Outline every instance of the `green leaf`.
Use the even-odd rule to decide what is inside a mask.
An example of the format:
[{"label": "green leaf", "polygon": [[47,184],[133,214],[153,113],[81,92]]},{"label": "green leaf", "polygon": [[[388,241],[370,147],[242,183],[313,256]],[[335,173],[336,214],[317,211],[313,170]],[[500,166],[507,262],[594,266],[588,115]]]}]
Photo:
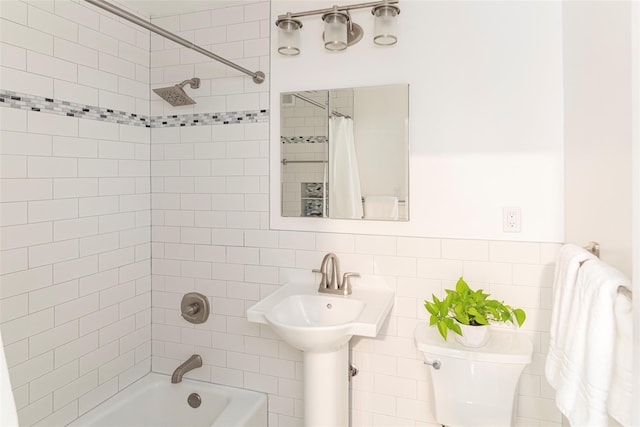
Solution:
[{"label": "green leaf", "polygon": [[483,316],[481,314],[477,314],[479,315],[474,316],[474,320],[478,323],[482,325],[487,325],[488,323],[487,319]]},{"label": "green leaf", "polygon": [[526,319],[526,315],[524,311],[521,309],[515,309],[513,312],[514,316],[515,316],[518,323],[518,326],[522,326],[522,325]]},{"label": "green leaf", "polygon": [[474,307],[469,307],[467,310],[468,314],[475,317],[480,316],[480,314],[476,308]]},{"label": "green leaf", "polygon": [[437,321],[437,316],[433,315],[431,315],[430,318],[430,322],[429,326],[433,326]]},{"label": "green leaf", "polygon": [[448,314],[449,309],[449,305],[443,302],[439,307],[439,315],[442,317],[446,317]]},{"label": "green leaf", "polygon": [[459,324],[452,319],[450,318],[446,318],[448,319],[444,319],[444,321],[447,327],[459,335],[463,335],[460,327]]},{"label": "green leaf", "polygon": [[424,305],[427,311],[432,315],[437,315],[438,313],[438,308],[432,303],[427,301],[426,300]]},{"label": "green leaf", "polygon": [[438,331],[439,331],[441,335],[444,339],[446,342],[447,336],[447,328],[444,322],[445,321],[438,321],[437,324]]},{"label": "green leaf", "polygon": [[458,305],[459,306],[456,306],[454,310],[456,314],[456,318],[462,323],[465,324],[469,324],[469,317],[462,306]]},{"label": "green leaf", "polygon": [[452,330],[457,334],[461,336],[463,335],[462,332],[461,328],[458,324],[454,322],[451,326],[451,330]]},{"label": "green leaf", "polygon": [[456,291],[459,293],[464,293],[468,291],[469,291],[469,287],[462,277],[460,277],[456,284]]}]

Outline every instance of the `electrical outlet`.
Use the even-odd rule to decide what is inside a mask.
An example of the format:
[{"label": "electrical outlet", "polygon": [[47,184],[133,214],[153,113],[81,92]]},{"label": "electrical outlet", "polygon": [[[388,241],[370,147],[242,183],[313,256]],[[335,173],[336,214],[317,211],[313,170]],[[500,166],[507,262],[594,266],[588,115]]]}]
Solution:
[{"label": "electrical outlet", "polygon": [[503,207],[503,232],[521,232],[521,209],[518,207]]}]

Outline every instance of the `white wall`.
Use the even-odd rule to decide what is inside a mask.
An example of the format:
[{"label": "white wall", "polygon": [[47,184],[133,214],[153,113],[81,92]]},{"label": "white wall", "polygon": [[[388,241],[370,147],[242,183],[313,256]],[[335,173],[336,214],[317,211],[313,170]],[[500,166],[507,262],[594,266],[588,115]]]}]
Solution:
[{"label": "white wall", "polygon": [[[0,91],[12,91],[21,101],[5,96],[0,111],[0,258],[0,319],[3,339],[21,426],[40,425],[64,425],[150,371],[151,327],[149,128],[90,118],[100,106],[104,115],[114,116],[105,110],[125,111],[128,115],[148,115],[149,33],[123,23],[85,3],[62,0],[33,2],[5,0],[0,2],[1,54]],[[72,102],[73,116],[52,113],[47,107],[65,108],[62,102]],[[80,111],[88,106],[91,112]]]},{"label": "white wall", "polygon": [[[632,163],[632,271],[631,275],[634,292],[633,303],[634,307],[640,307],[640,189],[640,3],[631,2],[632,30],[631,36],[632,42],[632,117]],[[634,354],[640,354],[640,310],[634,310]],[[634,367],[634,388],[633,393],[634,401],[640,401],[640,358],[636,357]],[[633,424],[640,424],[640,405],[636,405],[633,410]]]},{"label": "white wall", "polygon": [[[331,231],[487,239],[563,241],[563,175],[562,24],[560,3],[550,2],[435,2],[405,1],[399,19],[399,43],[391,48],[374,47],[371,38],[373,21],[369,10],[353,11],[353,19],[365,28],[365,39],[341,53],[327,54],[321,44],[322,22],[319,17],[304,18],[301,55],[294,57],[272,56],[271,116],[274,123],[279,123],[279,92],[311,89],[405,83],[410,84],[410,217],[416,220],[403,224],[392,224],[329,220],[280,218],[277,211],[279,196],[277,178],[271,181],[271,225],[279,229],[310,229]],[[326,2],[273,1],[272,20],[281,13],[331,6]],[[502,207],[517,206],[522,209],[522,233],[503,233]],[[271,168],[277,171],[278,147],[272,146]],[[271,128],[271,139],[277,138],[277,128]],[[271,50],[276,51],[275,30]]]},{"label": "white wall", "polygon": [[564,2],[563,7],[563,25],[565,112],[565,241],[583,245],[590,240],[601,244],[601,258],[614,266],[630,277],[631,273],[632,169],[631,120],[631,2]]}]

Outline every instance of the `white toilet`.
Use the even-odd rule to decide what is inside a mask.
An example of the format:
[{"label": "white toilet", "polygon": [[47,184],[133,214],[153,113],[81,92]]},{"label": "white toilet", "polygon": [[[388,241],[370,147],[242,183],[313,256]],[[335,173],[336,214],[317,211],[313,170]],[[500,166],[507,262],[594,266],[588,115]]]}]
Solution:
[{"label": "white toilet", "polygon": [[435,418],[438,423],[450,427],[507,427],[513,425],[513,416],[519,379],[525,366],[531,362],[533,348],[531,342],[526,336],[510,330],[492,329],[487,344],[480,348],[467,348],[456,342],[453,336],[449,336],[445,343],[435,327],[430,327],[425,323],[419,323],[415,329],[414,336],[417,348],[424,353],[425,363],[434,365],[426,367],[430,370],[435,407]]}]

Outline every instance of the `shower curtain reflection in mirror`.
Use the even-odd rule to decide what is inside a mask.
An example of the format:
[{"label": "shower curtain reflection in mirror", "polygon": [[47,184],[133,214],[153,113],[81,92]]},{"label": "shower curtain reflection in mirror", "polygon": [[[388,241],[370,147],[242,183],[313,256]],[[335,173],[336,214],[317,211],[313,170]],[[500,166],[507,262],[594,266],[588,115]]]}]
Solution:
[{"label": "shower curtain reflection in mirror", "polygon": [[329,181],[332,185],[329,194],[329,211],[332,218],[362,219],[363,213],[362,196],[353,129],[353,122],[352,118],[332,116],[329,121]]}]

